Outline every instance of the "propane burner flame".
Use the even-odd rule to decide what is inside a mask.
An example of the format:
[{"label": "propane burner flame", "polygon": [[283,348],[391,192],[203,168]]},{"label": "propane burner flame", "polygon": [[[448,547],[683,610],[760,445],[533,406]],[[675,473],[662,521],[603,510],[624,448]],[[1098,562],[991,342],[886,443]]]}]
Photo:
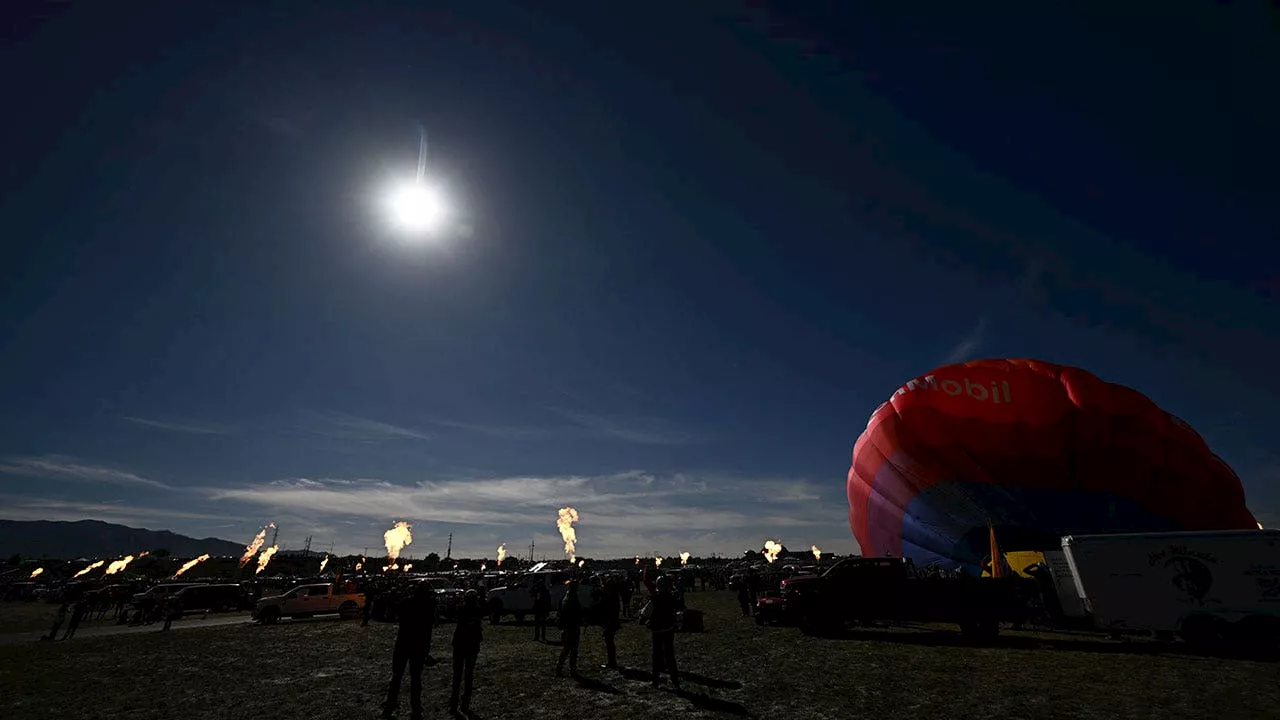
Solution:
[{"label": "propane burner flame", "polygon": [[761,553],[765,556],[769,563],[774,563],[783,548],[781,544],[775,540],[767,540]]},{"label": "propane burner flame", "polygon": [[209,554],[204,554],[183,564],[175,574],[173,577],[176,578],[182,575],[196,565],[211,558]]},{"label": "propane burner flame", "polygon": [[564,551],[569,557],[571,563],[576,561],[576,532],[572,525],[580,519],[577,510],[571,507],[566,507],[559,510],[556,524],[564,543]]},{"label": "propane burner flame", "polygon": [[272,522],[260,529],[260,530],[246,547],[245,551],[240,561],[240,566],[244,567],[262,547],[265,541],[267,530],[276,528],[275,524]]},{"label": "propane burner flame", "polygon": [[411,525],[404,521],[397,521],[393,527],[384,533],[384,542],[388,555],[389,565],[395,565],[404,547],[412,543]]}]

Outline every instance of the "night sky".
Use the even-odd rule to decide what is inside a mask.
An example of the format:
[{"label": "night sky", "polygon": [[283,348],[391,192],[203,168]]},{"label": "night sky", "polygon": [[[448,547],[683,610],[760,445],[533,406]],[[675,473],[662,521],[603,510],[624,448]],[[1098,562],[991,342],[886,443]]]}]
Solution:
[{"label": "night sky", "polygon": [[[580,555],[739,553],[774,537],[790,547],[853,551],[844,486],[852,446],[872,410],[905,381],[947,362],[983,357],[1031,357],[1078,366],[1141,391],[1197,428],[1242,477],[1252,510],[1265,525],[1280,522],[1280,213],[1280,104],[1274,100],[1280,24],[1264,4],[1167,3],[1156,13],[944,4],[908,15],[897,3],[611,3],[365,2],[270,3],[51,3],[8,6],[0,63],[4,102],[0,183],[0,516],[16,519],[95,519],[244,541],[273,520],[286,547],[374,548],[394,519],[415,523],[413,555],[442,550],[450,532],[455,555],[559,550],[556,508],[578,507]],[[429,134],[429,172],[458,204],[455,231],[416,245],[391,231],[377,211],[380,188],[415,169],[419,121]]]}]

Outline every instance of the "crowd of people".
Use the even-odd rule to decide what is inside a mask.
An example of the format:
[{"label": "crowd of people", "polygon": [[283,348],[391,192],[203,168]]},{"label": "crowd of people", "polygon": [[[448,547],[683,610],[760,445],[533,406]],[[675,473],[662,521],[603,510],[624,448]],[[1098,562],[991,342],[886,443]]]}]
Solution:
[{"label": "crowd of people", "polygon": [[[589,608],[582,604],[579,579],[570,579],[555,614],[560,636],[560,651],[555,667],[555,676],[563,676],[567,665],[570,677],[580,678],[578,666],[582,627],[597,624],[602,630],[606,660],[602,669],[619,670],[615,640],[625,615],[630,615],[630,583],[627,577],[606,574],[594,588]],[[399,596],[396,612],[398,627],[392,658],[392,672],[382,717],[393,717],[398,707],[405,672],[409,674],[411,719],[423,718],[421,698],[423,668],[435,662],[430,658],[431,638],[438,614],[436,593],[424,583]],[[669,674],[673,688],[680,690],[675,648],[678,612],[682,607],[682,585],[677,586],[670,576],[660,574],[650,567],[639,579],[647,595],[645,611],[641,614],[651,636],[652,685],[659,686],[661,674]],[[449,712],[467,712],[473,695],[475,666],[483,638],[482,623],[485,612],[479,591],[468,588],[458,609],[452,640],[452,668]],[[551,592],[544,582],[535,582],[533,587],[534,607],[534,641],[545,642],[547,621],[551,611]]]},{"label": "crowd of people", "polygon": [[[173,597],[165,597],[153,602],[143,603],[130,610],[123,601],[108,603],[104,603],[101,598],[88,594],[82,599],[72,602],[62,602],[55,614],[49,633],[40,638],[45,641],[68,640],[74,636],[82,621],[96,619],[101,620],[114,605],[113,619],[119,624],[146,625],[163,622],[162,630],[169,630],[174,620],[180,618],[183,613],[179,600]],[[65,623],[67,626],[60,639],[58,635]]]},{"label": "crowd of people", "polygon": [[[666,674],[675,690],[681,689],[675,640],[686,591],[736,589],[745,614],[749,614],[766,580],[753,572],[724,569],[677,568],[665,572],[653,565],[594,573],[585,573],[568,580],[561,595],[547,585],[545,577],[533,576],[531,589],[534,642],[548,642],[548,626],[553,616],[559,635],[559,653],[554,666],[554,676],[580,679],[579,658],[584,626],[600,627],[605,660],[600,669],[619,671],[616,638],[625,621],[638,615],[639,624],[647,626],[651,644],[651,683],[657,688]],[[397,621],[390,682],[382,706],[384,717],[391,717],[397,709],[406,672],[409,676],[411,718],[423,718],[421,699],[424,668],[440,662],[430,656],[433,633],[442,614],[437,589],[427,582],[408,582],[372,577],[361,589],[365,592],[364,625],[383,608],[380,619]],[[455,623],[451,640],[452,664],[449,712],[467,712],[472,701],[477,660],[483,639],[482,623],[488,612],[485,602],[486,580],[459,576],[455,592],[461,591],[461,602],[446,604]],[[168,596],[136,596],[131,604],[126,602],[127,595],[113,596],[91,591],[78,599],[61,602],[45,641],[72,639],[81,623],[112,611],[117,624],[148,624],[163,622],[165,631],[183,612],[176,598]],[[590,578],[589,602],[584,603],[584,581]]]}]

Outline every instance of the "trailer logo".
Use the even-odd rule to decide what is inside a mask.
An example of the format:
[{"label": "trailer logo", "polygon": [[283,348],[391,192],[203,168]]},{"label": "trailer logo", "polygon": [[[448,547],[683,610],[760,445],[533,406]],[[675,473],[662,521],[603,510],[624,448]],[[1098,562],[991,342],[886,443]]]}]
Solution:
[{"label": "trailer logo", "polygon": [[1202,605],[1213,584],[1213,576],[1209,565],[1216,564],[1216,560],[1211,554],[1193,551],[1186,547],[1175,545],[1163,551],[1150,554],[1148,563],[1153,567],[1159,564],[1169,573],[1171,584],[1180,591]]}]

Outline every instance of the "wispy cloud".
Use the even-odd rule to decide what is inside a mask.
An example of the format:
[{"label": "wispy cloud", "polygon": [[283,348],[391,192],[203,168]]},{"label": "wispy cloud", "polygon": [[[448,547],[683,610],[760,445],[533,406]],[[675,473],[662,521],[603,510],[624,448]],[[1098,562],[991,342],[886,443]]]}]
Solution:
[{"label": "wispy cloud", "polygon": [[19,495],[0,495],[3,508],[0,513],[5,519],[18,520],[59,520],[74,521],[86,519],[100,519],[111,522],[126,523],[154,523],[158,521],[164,528],[173,520],[226,520],[225,516],[121,503],[97,502],[80,502],[28,497]]},{"label": "wispy cloud", "polygon": [[697,441],[693,435],[670,426],[668,422],[655,418],[610,416],[605,416],[553,407],[552,411],[598,437],[614,439],[637,444],[656,445],[689,445]]},{"label": "wispy cloud", "polygon": [[151,428],[169,431],[205,435],[225,435],[234,433],[235,429],[220,426],[191,424],[162,421],[131,416],[119,416],[120,419],[134,424]]},{"label": "wispy cloud", "polygon": [[172,488],[164,483],[146,478],[130,472],[102,466],[85,464],[73,458],[58,456],[8,458],[0,462],[0,473],[32,478],[42,478],[103,483],[126,486],[143,486],[167,490]]},{"label": "wispy cloud", "polygon": [[964,338],[951,348],[945,359],[945,364],[958,363],[973,359],[975,355],[985,343],[989,317],[985,316],[980,317],[974,327]]},{"label": "wispy cloud", "polygon": [[573,439],[594,439],[626,442],[635,444],[672,446],[695,444],[702,441],[698,436],[675,427],[668,421],[650,417],[593,414],[549,405],[546,409],[564,422],[522,426],[478,423],[435,418],[424,421],[435,426],[493,437],[512,439],[556,438]]},{"label": "wispy cloud", "polygon": [[620,556],[649,551],[651,545],[664,552],[726,552],[760,544],[769,536],[805,546],[819,538],[845,537],[844,552],[851,550],[842,493],[803,480],[746,478],[696,474],[657,475],[636,470],[600,476],[553,476],[486,478],[450,481],[425,481],[406,486],[379,480],[314,479],[300,478],[229,489],[208,489],[207,494],[213,501],[245,503],[267,514],[289,514],[318,524],[326,520],[334,524],[361,519],[376,526],[404,518],[427,532],[432,526],[447,526],[455,535],[455,550],[488,554],[489,538],[504,542],[533,537],[541,548],[559,546],[554,524],[558,507],[571,504],[582,514],[578,532],[583,555]]},{"label": "wispy cloud", "polygon": [[311,432],[331,438],[364,442],[374,442],[400,440],[430,440],[433,435],[419,430],[370,419],[334,412],[320,414],[310,428]]},{"label": "wispy cloud", "polygon": [[493,437],[518,439],[523,438],[544,437],[555,434],[558,428],[553,427],[521,426],[475,423],[444,419],[431,418],[424,421],[430,424],[440,427]]}]

